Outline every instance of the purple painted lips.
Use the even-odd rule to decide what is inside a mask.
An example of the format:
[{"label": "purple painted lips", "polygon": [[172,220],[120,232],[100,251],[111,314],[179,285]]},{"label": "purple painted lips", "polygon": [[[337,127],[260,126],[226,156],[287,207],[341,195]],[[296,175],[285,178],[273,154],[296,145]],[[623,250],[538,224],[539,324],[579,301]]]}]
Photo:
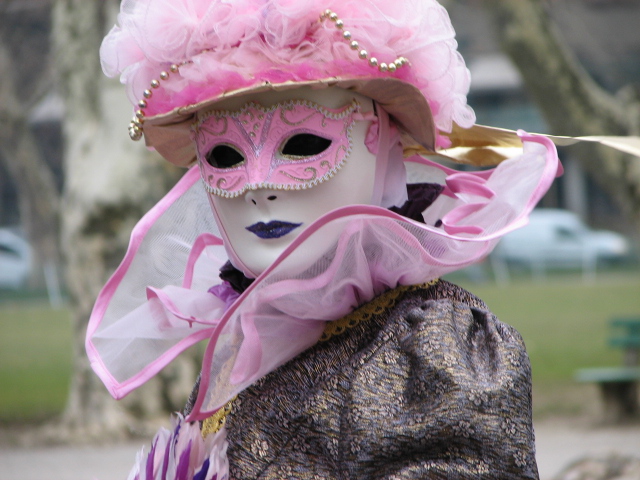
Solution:
[{"label": "purple painted lips", "polygon": [[279,238],[289,233],[302,224],[303,223],[292,223],[275,220],[267,223],[258,222],[245,228],[260,238],[265,239],[272,239]]}]

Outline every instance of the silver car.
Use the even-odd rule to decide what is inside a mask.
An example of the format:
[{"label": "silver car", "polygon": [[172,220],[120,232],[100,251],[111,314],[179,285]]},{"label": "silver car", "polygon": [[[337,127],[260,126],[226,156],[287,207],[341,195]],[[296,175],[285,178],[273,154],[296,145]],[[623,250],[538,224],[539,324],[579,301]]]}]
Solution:
[{"label": "silver car", "polygon": [[513,264],[526,264],[532,267],[561,268],[593,268],[601,261],[618,261],[630,257],[630,243],[623,235],[610,231],[595,231],[586,226],[575,213],[557,209],[539,209],[532,212],[529,224],[522,228],[508,234],[502,239],[492,254],[494,259]]},{"label": "silver car", "polygon": [[0,229],[0,289],[18,289],[24,286],[28,280],[31,268],[32,258],[31,248],[27,241],[9,229]]}]

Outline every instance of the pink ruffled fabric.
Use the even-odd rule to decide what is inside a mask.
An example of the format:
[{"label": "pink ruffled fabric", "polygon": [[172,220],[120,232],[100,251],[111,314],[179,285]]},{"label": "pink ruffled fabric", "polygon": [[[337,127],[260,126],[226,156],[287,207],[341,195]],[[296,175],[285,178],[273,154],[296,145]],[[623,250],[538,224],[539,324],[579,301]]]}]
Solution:
[{"label": "pink ruffled fabric", "polygon": [[[502,235],[527,223],[528,215],[561,170],[553,143],[544,137],[523,135],[524,153],[484,172],[456,172],[417,156],[408,160],[428,178],[444,182],[444,191],[423,214],[426,224],[418,223],[376,206],[348,206],[329,213],[307,228],[255,282],[231,304],[224,286],[210,294],[210,287],[223,284],[216,274],[227,258],[195,168],[190,170],[169,194],[143,218],[132,234],[131,246],[124,261],[99,296],[89,324],[86,347],[92,366],[115,398],[122,397],[152,377],[188,346],[207,338],[209,342],[203,360],[201,390],[188,421],[205,418],[246,387],[314,344],[329,321],[337,320],[389,288],[425,282],[478,261],[488,255]],[[338,231],[337,242],[327,245],[325,238],[335,238]]]},{"label": "pink ruffled fabric", "polygon": [[[172,64],[180,64],[180,75],[173,75],[156,90],[147,110],[147,115],[165,113],[178,106],[193,104],[229,91],[267,81],[273,82],[313,80],[335,77],[362,78],[394,76],[414,85],[421,90],[428,101],[439,130],[450,132],[454,122],[463,127],[472,126],[476,118],[465,100],[470,82],[469,73],[457,49],[455,34],[445,9],[434,0],[410,0],[399,2],[386,0],[238,0],[231,2],[221,0],[123,0],[117,24],[104,39],[100,52],[103,69],[108,76],[120,75],[134,106],[152,81]],[[410,66],[401,68],[394,73],[380,72],[363,61],[341,36],[341,31],[330,21],[320,22],[319,17],[327,8],[336,12],[360,45],[381,62],[390,62],[402,55],[410,60]]]}]

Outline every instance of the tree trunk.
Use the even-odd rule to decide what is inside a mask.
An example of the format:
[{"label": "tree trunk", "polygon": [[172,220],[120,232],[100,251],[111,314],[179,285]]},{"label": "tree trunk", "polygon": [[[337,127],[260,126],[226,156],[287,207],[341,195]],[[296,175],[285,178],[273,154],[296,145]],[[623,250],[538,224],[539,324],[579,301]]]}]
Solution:
[{"label": "tree trunk", "polygon": [[124,404],[114,401],[98,378],[91,370],[84,349],[86,326],[97,294],[124,256],[132,227],[140,218],[170,187],[176,179],[176,171],[140,144],[134,144],[128,137],[127,128],[132,112],[121,85],[115,80],[106,80],[101,71],[98,55],[100,43],[117,10],[117,2],[100,0],[56,0],[53,13],[53,40],[58,78],[65,102],[67,114],[63,126],[65,145],[64,163],[65,179],[61,217],[62,247],[66,262],[66,276],[72,304],[75,338],[74,369],[70,395],[63,421],[73,438],[104,438],[110,436],[121,436],[136,428],[137,421],[166,410],[159,382],[143,387],[140,394],[132,396],[137,410],[134,418]]},{"label": "tree trunk", "polygon": [[[541,0],[487,0],[486,4],[494,17],[502,47],[521,72],[528,92],[544,114],[553,134],[574,136],[593,135],[638,135],[640,124],[640,103],[637,97],[620,98],[610,94],[598,86],[565,47]],[[591,144],[571,148],[590,174],[617,202],[640,228],[640,163],[637,159],[605,147],[596,148]]]}]

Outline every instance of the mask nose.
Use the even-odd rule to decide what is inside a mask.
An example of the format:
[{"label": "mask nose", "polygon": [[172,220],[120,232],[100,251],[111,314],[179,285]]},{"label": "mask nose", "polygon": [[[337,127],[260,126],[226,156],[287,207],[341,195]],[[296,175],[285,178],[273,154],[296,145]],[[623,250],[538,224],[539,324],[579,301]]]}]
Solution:
[{"label": "mask nose", "polygon": [[256,190],[251,190],[245,194],[245,202],[249,203],[259,207],[267,205],[270,202],[277,200],[277,195],[273,191],[267,190],[260,189]]}]

